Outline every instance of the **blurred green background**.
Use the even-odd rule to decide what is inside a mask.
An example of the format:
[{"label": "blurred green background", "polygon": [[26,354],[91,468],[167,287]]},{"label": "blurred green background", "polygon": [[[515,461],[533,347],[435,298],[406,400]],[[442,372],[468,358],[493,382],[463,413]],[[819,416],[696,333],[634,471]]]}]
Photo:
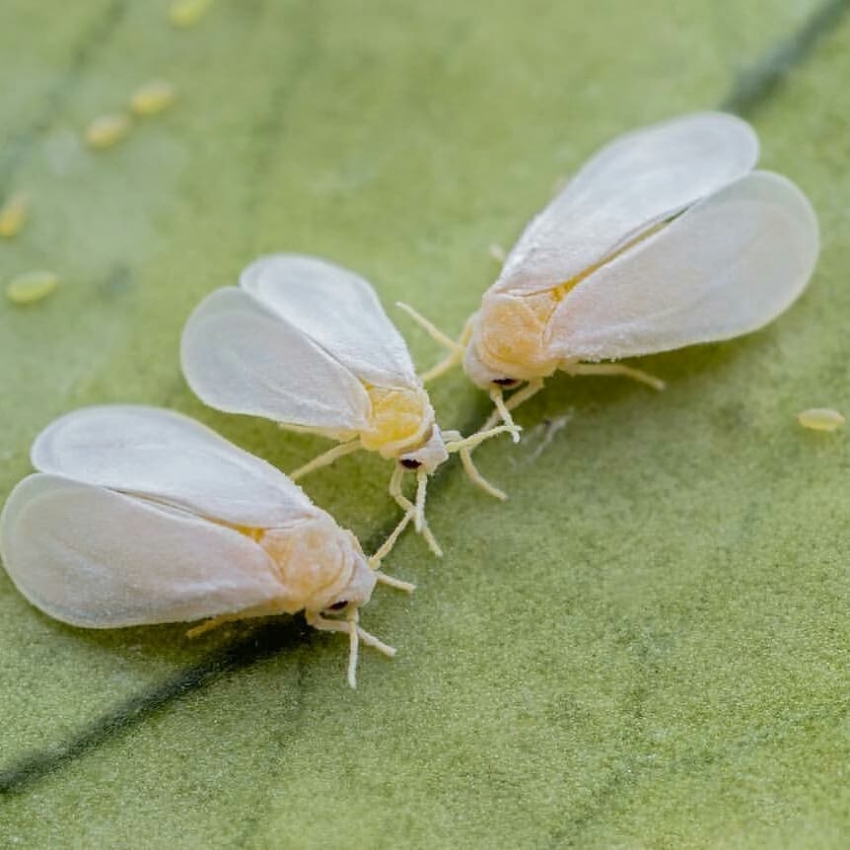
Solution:
[{"label": "blurred green background", "polygon": [[[192,397],[179,374],[176,344],[193,304],[264,251],[293,250],[326,256],[371,278],[387,306],[403,297],[455,334],[498,272],[487,246],[512,242],[562,179],[613,135],[651,121],[730,101],[752,120],[763,141],[763,166],[789,175],[810,197],[822,220],[823,256],[809,290],[793,309],[767,330],[739,341],[643,359],[641,366],[669,381],[662,395],[625,380],[556,378],[518,417],[526,432],[521,446],[495,440],[476,455],[483,472],[511,495],[503,505],[474,490],[454,464],[434,482],[428,516],[447,556],[439,563],[416,536],[405,536],[386,567],[419,585],[413,597],[380,590],[364,613],[364,625],[400,649],[394,662],[365,651],[356,692],[345,685],[345,641],[312,633],[298,620],[237,624],[190,643],[180,625],[95,633],[63,626],[36,612],[0,573],[0,844],[11,847],[324,848],[328,846],[606,848],[846,847],[850,824],[850,717],[847,435],[804,432],[794,415],[812,405],[850,411],[850,286],[850,18],[835,1],[813,29],[814,0],[526,2],[217,0],[195,28],[173,29],[166,1],[78,0],[74,3],[4,1],[0,13],[0,191],[25,190],[33,199],[32,223],[14,240],[0,241],[0,279],[43,266],[62,275],[61,289],[44,302],[22,309],[0,298],[0,499],[28,470],[28,444],[54,416],[82,404],[122,401],[167,405],[195,416],[286,470],[327,446],[320,439],[282,434],[272,423],[213,413]],[[374,547],[397,516],[385,489],[391,467],[376,457],[354,455],[304,481],[311,496]],[[116,148],[94,154],[80,140],[90,119],[123,105],[137,86],[156,76],[172,81],[181,95],[173,110],[140,122]],[[488,413],[486,399],[458,372],[431,393],[444,426],[470,429]],[[423,368],[442,353],[398,311],[391,309]]]}]

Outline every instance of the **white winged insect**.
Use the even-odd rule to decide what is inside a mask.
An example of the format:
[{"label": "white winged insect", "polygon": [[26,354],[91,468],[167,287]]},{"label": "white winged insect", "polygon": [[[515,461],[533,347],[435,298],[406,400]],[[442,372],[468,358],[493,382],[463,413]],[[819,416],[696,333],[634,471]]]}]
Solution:
[{"label": "white winged insect", "polygon": [[[405,514],[378,554],[384,558],[411,519],[437,555],[442,554],[424,519],[427,478],[454,452],[459,452],[474,481],[494,495],[504,497],[472,469],[468,451],[487,437],[507,431],[517,433],[514,425],[499,426],[464,440],[458,432],[440,431],[429,397],[415,371],[405,342],[385,313],[371,285],[355,273],[318,258],[288,253],[262,257],[243,270],[239,286],[215,290],[193,311],[182,334],[181,365],[190,388],[207,404],[222,411],[262,416],[278,422],[283,428],[320,434],[340,443],[291,474],[293,480],[361,448],[398,461],[390,482],[390,493]],[[414,503],[402,493],[404,470],[415,470],[418,485]]]},{"label": "white winged insect", "polygon": [[[572,375],[625,375],[662,390],[663,381],[620,363],[601,363],[735,337],[757,330],[781,314],[804,290],[820,253],[817,219],[809,201],[793,183],[778,174],[753,170],[759,155],[759,141],[749,124],[729,114],[706,112],[684,116],[623,135],[599,151],[527,227],[506,259],[499,278],[484,295],[480,309],[469,321],[459,342],[452,341],[405,304],[403,308],[452,351],[448,358],[423,377],[427,381],[462,361],[469,377],[480,387],[488,390],[497,408],[485,428],[501,419],[511,425],[510,411],[541,389],[545,378],[560,370]],[[503,390],[525,384],[505,402]]]},{"label": "white winged insect", "polygon": [[157,408],[118,405],[83,408],[54,421],[36,439],[30,456],[38,472],[27,477],[14,488],[0,516],[0,555],[15,585],[32,604],[59,621],[88,628],[107,628],[213,618],[188,632],[191,637],[225,621],[302,611],[315,629],[348,633],[350,641],[349,681],[354,688],[359,641],[392,656],[395,651],[358,626],[358,610],[368,601],[378,580],[407,590],[413,587],[385,576],[364,555],[357,539],[311,502],[296,484],[269,464],[240,449],[188,417]]}]

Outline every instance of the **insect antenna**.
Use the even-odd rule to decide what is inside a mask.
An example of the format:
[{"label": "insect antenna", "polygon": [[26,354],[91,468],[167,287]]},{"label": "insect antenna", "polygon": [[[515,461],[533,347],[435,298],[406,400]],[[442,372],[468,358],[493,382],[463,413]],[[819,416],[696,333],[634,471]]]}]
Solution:
[{"label": "insect antenna", "polygon": [[[446,450],[450,453],[454,453],[459,452],[464,449],[472,449],[489,439],[503,433],[515,434],[515,428],[509,425],[500,425],[484,430],[478,431],[468,437],[464,438],[458,434],[457,439],[451,439],[446,442]],[[444,434],[457,434],[457,432],[444,432]]]},{"label": "insect antenna", "polygon": [[458,341],[452,339],[411,306],[403,302],[397,302],[397,306],[419,325],[434,340],[449,350],[449,354],[441,361],[433,367],[419,376],[424,385],[441,376],[460,364],[463,360],[466,348],[472,333],[472,316],[466,323]]},{"label": "insect antenna", "polygon": [[388,575],[373,566],[373,568],[376,578],[379,583],[385,584],[390,587],[411,593],[415,590],[416,585],[410,582],[398,579]]}]

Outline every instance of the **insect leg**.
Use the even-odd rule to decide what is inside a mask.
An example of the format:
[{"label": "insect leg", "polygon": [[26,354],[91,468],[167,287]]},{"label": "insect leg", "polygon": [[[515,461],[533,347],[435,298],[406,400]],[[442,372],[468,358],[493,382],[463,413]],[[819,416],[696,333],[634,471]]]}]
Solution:
[{"label": "insect leg", "polygon": [[356,689],[356,670],[359,651],[359,636],[356,621],[350,618],[346,620],[336,620],[325,618],[318,614],[307,611],[305,615],[308,625],[320,631],[342,632],[349,634],[350,648],[349,661],[347,677],[351,687]]},{"label": "insect leg", "polygon": [[475,466],[471,456],[471,449],[468,447],[464,447],[458,450],[464,470],[472,482],[489,494],[498,499],[504,501],[507,497],[506,493],[488,482]]},{"label": "insect leg", "polygon": [[[405,511],[405,515],[399,524],[379,551],[384,553],[384,557],[389,552],[403,529],[412,518],[415,522],[421,510],[422,514],[422,527],[417,529],[424,537],[429,548],[437,557],[442,557],[442,551],[424,519],[424,494],[421,482],[417,489],[417,504],[412,503],[403,493],[401,487],[404,471],[403,467],[397,464],[390,481],[389,492],[392,497]],[[391,540],[391,544],[388,549],[386,546]]]},{"label": "insect leg", "polygon": [[200,636],[227,623],[246,619],[276,615],[281,613],[281,608],[272,602],[226,614],[215,616],[192,628],[186,632],[186,638],[193,639]]},{"label": "insect leg", "polygon": [[414,526],[417,532],[422,533],[425,526],[425,504],[427,489],[428,474],[420,469],[417,473],[417,490],[415,504]]},{"label": "insect leg", "polygon": [[520,429],[514,422],[509,410],[506,406],[503,394],[502,387],[492,386],[489,395],[496,408],[495,412],[507,428],[511,431],[513,442],[515,443],[519,442],[520,437],[519,433]]},{"label": "insect leg", "polygon": [[340,444],[321,454],[308,463],[289,474],[289,478],[294,481],[315,470],[333,463],[336,459],[352,453],[362,448],[359,438],[354,440]]},{"label": "insect leg", "polygon": [[[479,471],[472,460],[471,452],[479,444],[490,437],[505,432],[516,433],[517,429],[509,412],[529,399],[543,388],[543,379],[535,379],[504,401],[500,388],[492,392],[496,408],[479,431],[469,437],[450,442],[447,446],[448,450],[458,452],[465,471],[471,480],[489,494],[504,501],[508,496],[503,491],[490,484]],[[497,424],[505,415],[507,415],[507,421],[502,425]]]},{"label": "insect leg", "polygon": [[[504,409],[508,411],[514,410],[539,392],[543,387],[543,379],[534,379],[526,384],[523,388],[513,393],[507,400],[502,402]],[[498,404],[496,408],[488,419],[484,424],[478,433],[486,432],[496,426],[499,421],[503,419],[501,411]],[[509,417],[511,425],[514,421]]]},{"label": "insect leg", "polygon": [[463,467],[470,480],[490,495],[501,500],[508,498],[505,493],[488,482],[474,465],[470,452],[481,443],[490,438],[503,433],[512,433],[512,429],[504,424],[489,429],[478,432],[464,439],[458,434],[456,439],[446,441],[446,448],[451,453],[459,453]]},{"label": "insect leg", "polygon": [[397,465],[390,480],[389,493],[405,512],[402,518],[391,533],[379,548],[368,560],[369,566],[374,570],[378,570],[382,561],[388,556],[401,534],[413,518],[415,513],[415,507],[403,494],[401,490],[401,484],[404,472],[403,468]]},{"label": "insect leg", "polygon": [[201,624],[190,629],[186,633],[186,637],[190,639],[196,638],[228,622],[232,622],[240,617],[232,615],[220,615],[207,620]]},{"label": "insect leg", "polygon": [[402,518],[393,531],[379,548],[368,560],[369,565],[373,570],[377,570],[380,566],[381,562],[387,557],[397,541],[399,536],[404,530],[412,518],[412,512],[406,511]]},{"label": "insect leg", "polygon": [[359,651],[359,641],[376,649],[391,658],[396,654],[396,650],[361,628],[357,623],[357,612],[355,608],[346,620],[335,620],[323,617],[319,613],[311,612],[305,612],[306,622],[312,627],[320,631],[341,632],[349,634],[350,650],[348,670],[348,682],[352,688],[356,688],[356,670]]},{"label": "insect leg", "polygon": [[666,385],[664,381],[641,370],[636,369],[617,363],[574,363],[565,366],[564,371],[571,375],[609,375],[629,377],[647,385],[658,391],[664,390]]}]

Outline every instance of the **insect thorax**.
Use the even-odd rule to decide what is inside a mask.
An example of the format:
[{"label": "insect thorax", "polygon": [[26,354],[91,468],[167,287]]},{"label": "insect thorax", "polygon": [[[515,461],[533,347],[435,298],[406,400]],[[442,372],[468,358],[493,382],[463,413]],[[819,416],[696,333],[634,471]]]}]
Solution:
[{"label": "insect thorax", "polygon": [[371,407],[368,430],[361,432],[360,439],[365,449],[379,452],[383,457],[391,458],[416,448],[423,443],[431,432],[434,416],[427,394],[421,387],[384,388],[366,384],[365,388],[369,396]]},{"label": "insect thorax", "polygon": [[560,359],[551,352],[547,335],[547,327],[562,295],[558,288],[522,296],[500,293],[485,297],[470,345],[484,369],[499,377],[527,380],[548,376],[556,370]]},{"label": "insect thorax", "polygon": [[351,534],[339,528],[330,517],[322,515],[299,522],[287,528],[266,530],[258,542],[276,564],[283,589],[282,594],[287,612],[294,613],[301,610],[322,611],[342,598],[365,596],[362,600],[351,598],[347,600],[362,603],[368,600],[372,586],[352,588],[352,584],[363,584],[357,580],[361,564],[365,562]]}]

